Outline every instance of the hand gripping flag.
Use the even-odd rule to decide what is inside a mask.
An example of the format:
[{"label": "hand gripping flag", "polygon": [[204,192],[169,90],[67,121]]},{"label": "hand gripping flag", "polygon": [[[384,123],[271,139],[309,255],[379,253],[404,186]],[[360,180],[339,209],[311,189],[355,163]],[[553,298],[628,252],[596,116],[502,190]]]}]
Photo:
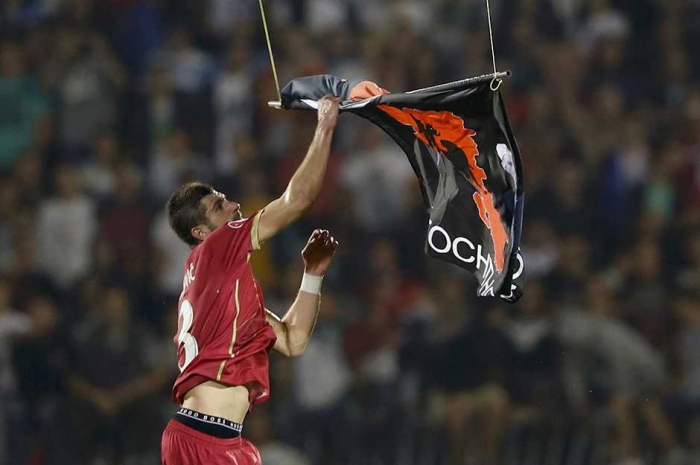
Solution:
[{"label": "hand gripping flag", "polygon": [[523,179],[520,153],[506,115],[504,102],[499,92],[490,90],[490,79],[477,78],[407,93],[391,94],[370,81],[349,81],[329,75],[298,78],[290,82],[282,91],[282,107],[289,109],[312,109],[323,95],[331,94],[342,99],[341,110],[355,113],[380,127],[394,139],[406,154],[419,180],[424,201],[430,216],[425,250],[430,256],[458,265],[473,274],[479,282],[478,296],[499,296],[509,302],[515,302],[521,296],[524,263],[519,251],[523,211]]}]

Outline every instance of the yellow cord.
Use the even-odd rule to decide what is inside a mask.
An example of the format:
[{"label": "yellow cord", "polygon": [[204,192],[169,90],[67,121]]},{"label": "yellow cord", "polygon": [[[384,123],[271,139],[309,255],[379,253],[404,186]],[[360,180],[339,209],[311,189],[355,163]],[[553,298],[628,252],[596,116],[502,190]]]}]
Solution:
[{"label": "yellow cord", "polygon": [[271,65],[275,82],[278,99],[281,103],[282,98],[281,97],[280,87],[277,72],[273,54],[272,47],[267,24],[266,17],[263,5],[263,1],[259,0],[259,5],[266,39],[268,48]]},{"label": "yellow cord", "polygon": [[494,70],[493,74],[493,78],[490,85],[491,90],[495,92],[498,90],[502,82],[502,79],[497,78],[498,73],[496,63],[494,43],[493,38],[492,23],[491,19],[490,2],[489,0],[486,0],[487,15],[488,21],[490,43]]}]

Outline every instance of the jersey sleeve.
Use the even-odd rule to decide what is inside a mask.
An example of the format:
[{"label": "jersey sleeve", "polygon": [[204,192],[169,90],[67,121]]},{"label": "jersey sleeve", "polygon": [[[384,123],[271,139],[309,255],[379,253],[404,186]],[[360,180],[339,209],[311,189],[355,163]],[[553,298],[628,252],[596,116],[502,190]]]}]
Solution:
[{"label": "jersey sleeve", "polygon": [[225,224],[216,230],[207,241],[207,245],[216,257],[220,257],[226,267],[230,267],[241,261],[246,261],[248,253],[254,250],[258,250],[260,246],[258,235],[258,226],[263,209],[248,218],[229,222]]}]

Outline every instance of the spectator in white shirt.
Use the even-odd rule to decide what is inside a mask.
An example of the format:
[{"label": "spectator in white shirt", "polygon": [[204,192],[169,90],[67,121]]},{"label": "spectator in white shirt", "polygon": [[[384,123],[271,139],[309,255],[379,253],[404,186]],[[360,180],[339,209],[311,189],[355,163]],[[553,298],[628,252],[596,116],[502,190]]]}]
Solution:
[{"label": "spectator in white shirt", "polygon": [[191,251],[189,247],[180,240],[172,230],[169,225],[167,216],[164,209],[155,219],[152,226],[151,233],[152,240],[155,247],[157,260],[156,267],[157,273],[156,280],[159,291],[167,296],[177,297],[182,290],[182,270],[187,257]]},{"label": "spectator in white shirt", "polygon": [[96,232],[95,201],[84,195],[79,175],[74,166],[64,165],[57,169],[55,179],[55,195],[42,203],[39,209],[37,230],[38,260],[41,268],[62,288],[68,288],[88,272],[92,259],[92,247]]},{"label": "spectator in white shirt", "polygon": [[358,137],[359,145],[355,153],[350,153],[341,167],[341,183],[350,190],[355,217],[361,227],[373,232],[385,232],[398,222],[406,214],[408,201],[407,188],[415,183],[415,176],[405,155],[394,145],[389,144],[389,139],[378,128],[362,127],[362,136]]}]

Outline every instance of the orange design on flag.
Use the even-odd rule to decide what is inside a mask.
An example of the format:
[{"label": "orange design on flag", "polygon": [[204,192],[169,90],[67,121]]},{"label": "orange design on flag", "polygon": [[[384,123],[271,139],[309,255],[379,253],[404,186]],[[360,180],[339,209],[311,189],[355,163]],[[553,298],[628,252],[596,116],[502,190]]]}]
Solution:
[{"label": "orange design on flag", "polygon": [[489,230],[493,241],[496,268],[499,273],[503,271],[505,246],[508,241],[508,233],[495,206],[493,196],[485,186],[486,172],[478,166],[476,158],[479,154],[478,148],[473,138],[476,132],[465,127],[462,119],[451,112],[445,111],[424,111],[405,108],[401,109],[386,105],[377,106],[397,121],[407,126],[412,127],[417,138],[423,143],[439,152],[443,156],[447,156],[448,148],[443,144],[449,141],[463,152],[467,161],[475,190],[473,199],[478,209],[480,218]]},{"label": "orange design on flag", "polygon": [[365,99],[380,95],[388,94],[390,92],[382,88],[375,83],[370,81],[362,81],[351,89],[348,96],[348,100],[356,101]]}]

